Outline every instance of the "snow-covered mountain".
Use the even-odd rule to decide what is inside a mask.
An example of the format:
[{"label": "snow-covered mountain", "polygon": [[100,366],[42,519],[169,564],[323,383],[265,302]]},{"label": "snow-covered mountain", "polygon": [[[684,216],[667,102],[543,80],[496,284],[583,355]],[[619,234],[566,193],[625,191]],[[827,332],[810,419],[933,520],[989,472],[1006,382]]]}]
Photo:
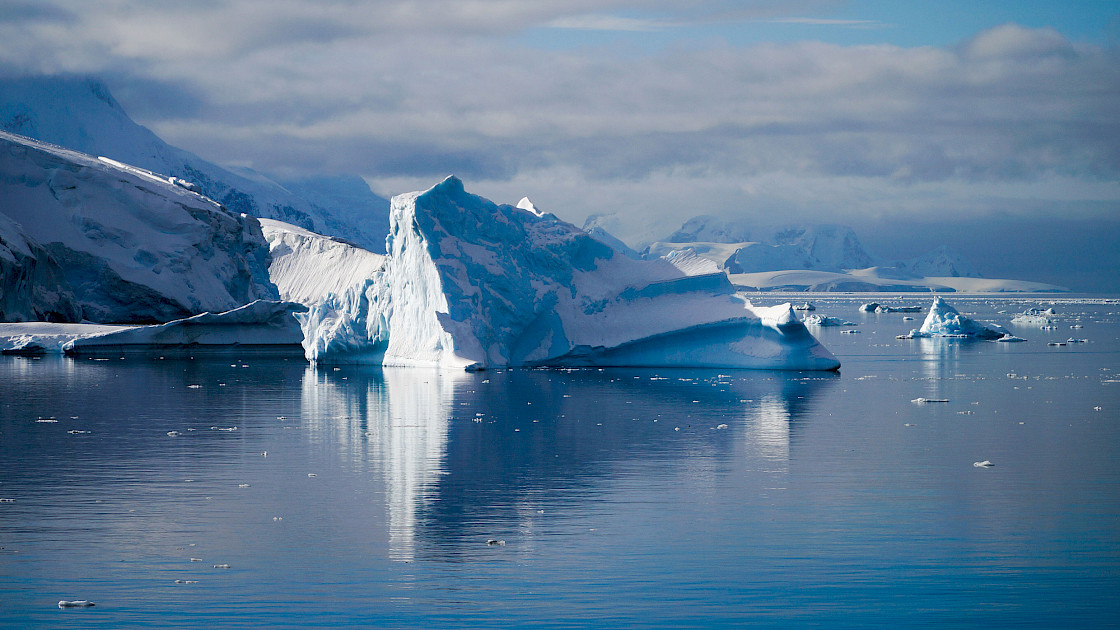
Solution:
[{"label": "snow-covered mountain", "polygon": [[281,184],[265,175],[242,169],[226,169],[166,143],[149,130],[133,121],[102,82],[94,78],[69,76],[0,78],[0,129],[97,156],[102,156],[196,184],[201,192],[233,211],[288,222],[316,232],[344,238],[374,251],[383,251],[388,224],[388,201],[373,194],[363,180],[355,175],[295,180]]},{"label": "snow-covered mountain", "polygon": [[268,275],[269,253],[257,219],[230,211],[193,190],[185,183],[103,157],[95,157],[0,131],[0,275],[3,279],[0,319],[111,322],[163,322],[208,311],[226,311],[259,299],[278,299],[278,294]]},{"label": "snow-covered mountain", "polygon": [[692,218],[664,241],[651,244],[643,253],[647,258],[666,257],[672,260],[690,260],[690,255],[706,258],[728,273],[737,285],[760,290],[861,291],[963,290],[968,291],[1065,291],[1063,287],[1025,281],[982,279],[973,267],[949,247],[943,246],[916,258],[897,261],[884,261],[868,253],[850,227],[835,225],[817,225],[769,228],[750,226],[745,221],[727,221],[711,216],[700,216]]},{"label": "snow-covered mountain", "polygon": [[[644,261],[626,257],[572,225],[534,209],[500,205],[466,192],[460,180],[452,177],[429,190],[394,197],[385,265],[344,242],[324,240],[273,223],[267,226],[276,260],[290,259],[288,268],[299,269],[302,278],[323,267],[323,284],[336,288],[319,294],[293,288],[303,284],[300,278],[277,279],[288,295],[305,299],[310,312],[301,315],[308,358],[319,362],[472,367],[562,365],[709,366],[802,369],[835,369],[840,364],[805,329],[788,305],[758,309],[736,293],[723,273],[688,276],[665,260]],[[342,282],[325,271],[339,260],[366,260],[371,273]]]},{"label": "snow-covered mountain", "polygon": [[651,244],[646,253],[650,256],[662,256],[676,249],[682,249],[694,243],[735,245],[726,258],[715,262],[732,274],[793,269],[807,269],[838,272],[850,269],[862,269],[876,265],[874,258],[866,252],[853,230],[846,226],[825,224],[775,227],[750,227],[740,221],[726,221],[710,216],[693,217],[664,241]]}]

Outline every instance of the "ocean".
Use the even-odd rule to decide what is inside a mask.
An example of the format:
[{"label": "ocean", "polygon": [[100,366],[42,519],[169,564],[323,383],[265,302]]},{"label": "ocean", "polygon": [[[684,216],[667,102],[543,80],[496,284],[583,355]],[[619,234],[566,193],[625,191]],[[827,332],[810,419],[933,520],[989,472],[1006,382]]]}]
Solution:
[{"label": "ocean", "polygon": [[[676,369],[497,370],[477,372],[310,366],[302,360],[242,355],[175,360],[0,357],[0,627],[11,628],[348,628],[622,628],[954,627],[1102,628],[1120,626],[1120,300],[1095,296],[942,296],[965,315],[1006,325],[1026,343],[894,338],[920,325],[925,313],[862,313],[862,302],[929,307],[927,296],[759,294],[755,303],[812,302],[816,313],[845,318],[856,326],[810,328],[843,363],[839,373]],[[1053,307],[1057,313],[1051,329],[1008,324],[1018,311]],[[59,601],[88,600],[94,607],[59,608]]]}]

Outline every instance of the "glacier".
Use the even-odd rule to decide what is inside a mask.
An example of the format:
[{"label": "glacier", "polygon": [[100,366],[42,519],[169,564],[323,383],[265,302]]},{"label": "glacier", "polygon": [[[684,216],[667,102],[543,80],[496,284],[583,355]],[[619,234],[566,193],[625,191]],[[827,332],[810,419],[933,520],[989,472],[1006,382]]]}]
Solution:
[{"label": "glacier", "polygon": [[[637,260],[620,253],[584,231],[522,202],[522,207],[499,205],[467,192],[459,179],[451,176],[429,190],[393,197],[384,259],[340,240],[328,239],[283,224],[264,222],[273,256],[272,274],[283,296],[303,302],[309,311],[297,314],[303,328],[306,357],[316,363],[361,363],[401,366],[436,366],[476,369],[518,366],[673,366],[816,370],[836,370],[840,363],[799,322],[790,305],[757,308],[735,290],[723,272],[689,276],[667,260]],[[342,260],[359,261],[367,271],[344,278],[338,274]]]},{"label": "glacier", "polygon": [[275,300],[280,298],[268,275],[269,251],[256,218],[233,212],[190,189],[188,184],[106,158],[92,156],[0,131],[0,266],[2,319],[139,323],[165,322],[205,312],[228,311],[258,299]]},{"label": "glacier", "polygon": [[373,250],[383,247],[388,224],[388,201],[372,193],[365,181],[356,175],[310,176],[277,179],[247,168],[225,168],[165,142],[149,129],[134,122],[103,81],[89,76],[52,75],[46,76],[0,77],[0,129],[89,154],[102,156],[176,178],[235,212],[280,220],[322,233],[340,236]]}]

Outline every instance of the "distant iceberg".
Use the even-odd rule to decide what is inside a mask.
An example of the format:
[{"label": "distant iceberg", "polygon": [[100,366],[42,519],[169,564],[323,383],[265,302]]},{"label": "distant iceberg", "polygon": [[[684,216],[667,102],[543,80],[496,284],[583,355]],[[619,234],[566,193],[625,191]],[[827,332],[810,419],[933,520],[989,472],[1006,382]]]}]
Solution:
[{"label": "distant iceberg", "polygon": [[902,338],[927,338],[931,337],[952,338],[968,338],[994,340],[1010,334],[1006,329],[994,324],[982,324],[962,315],[940,297],[935,297],[929,312],[920,329],[911,331],[908,335],[903,335]]},{"label": "distant iceberg", "polygon": [[[645,261],[629,258],[577,228],[523,202],[522,208],[494,203],[466,192],[460,179],[450,177],[428,191],[398,195],[392,201],[385,265],[317,296],[286,293],[289,298],[302,297],[310,310],[300,315],[307,359],[322,363],[439,366],[478,369],[507,366],[677,366],[833,370],[840,364],[807,330],[788,305],[760,308],[737,294],[723,273],[689,276],[666,260]],[[329,244],[343,257],[365,256],[344,242]],[[280,236],[273,231],[274,270]]]}]

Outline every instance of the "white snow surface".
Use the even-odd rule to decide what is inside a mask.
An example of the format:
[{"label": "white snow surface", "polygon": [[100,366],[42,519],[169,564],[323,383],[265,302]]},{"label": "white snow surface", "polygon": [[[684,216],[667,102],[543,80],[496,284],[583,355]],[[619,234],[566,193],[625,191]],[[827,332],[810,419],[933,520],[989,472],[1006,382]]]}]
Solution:
[{"label": "white snow surface", "polygon": [[[428,191],[399,195],[392,200],[386,261],[363,280],[316,295],[304,292],[310,311],[302,316],[307,358],[320,363],[365,363],[473,368],[548,365],[705,366],[792,369],[836,369],[840,364],[798,321],[789,305],[757,309],[734,291],[723,273],[688,276],[665,260],[646,261],[630,259],[575,227],[535,208],[498,205],[466,192],[461,181],[451,176]],[[331,247],[345,249],[349,245],[335,241]]]},{"label": "white snow surface", "polygon": [[[24,301],[33,303],[35,290],[72,291],[83,320],[122,323],[170,320],[199,313],[226,311],[257,299],[275,299],[279,296],[267,276],[268,250],[256,218],[229,212],[214,201],[151,172],[106,158],[97,158],[0,131],[0,211],[5,217],[2,239],[27,253],[35,243],[50,255],[35,254],[43,265],[53,259],[62,269],[63,280],[54,287],[24,287]],[[17,245],[22,238],[27,247]]]}]

